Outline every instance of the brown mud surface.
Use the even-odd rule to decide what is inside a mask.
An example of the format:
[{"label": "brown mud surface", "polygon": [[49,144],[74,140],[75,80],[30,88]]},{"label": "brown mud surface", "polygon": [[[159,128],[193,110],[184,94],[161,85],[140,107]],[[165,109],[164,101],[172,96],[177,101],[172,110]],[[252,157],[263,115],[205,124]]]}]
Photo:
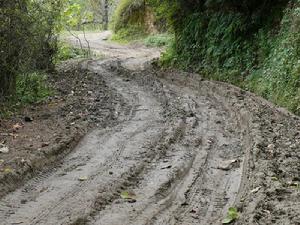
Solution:
[{"label": "brown mud surface", "polygon": [[[243,225],[267,224],[286,225],[300,224],[300,162],[299,157],[300,135],[299,131],[300,123],[299,118],[281,109],[254,95],[227,84],[202,80],[199,75],[183,73],[176,71],[161,71],[152,69],[148,61],[160,55],[158,50],[135,46],[122,46],[106,43],[94,33],[91,37],[91,48],[101,50],[108,58],[104,60],[91,60],[81,63],[81,74],[89,73],[91,82],[85,82],[87,95],[77,95],[72,92],[74,104],[70,110],[74,116],[80,115],[82,109],[92,112],[86,121],[81,118],[77,124],[79,129],[85,130],[92,126],[94,119],[98,125],[87,134],[73,150],[70,146],[56,153],[62,161],[50,169],[39,174],[11,193],[3,195],[0,201],[0,220],[3,224],[46,225],[191,225],[222,224],[222,220],[226,215],[229,207],[236,207],[240,217],[233,223]],[[67,136],[65,127],[53,117],[49,117],[49,130],[58,123],[64,128],[57,128],[63,137]],[[66,86],[66,90],[73,90],[76,80],[74,84],[62,81],[62,87]],[[48,141],[50,147],[55,139],[50,139],[51,134]],[[38,123],[40,119],[34,119],[33,123]],[[30,151],[23,156],[34,154]],[[48,162],[48,157],[44,155],[44,160]]]},{"label": "brown mud surface", "polygon": [[[51,97],[43,102],[23,109],[20,113],[9,119],[1,119],[0,128],[0,142],[9,148],[9,153],[0,153],[0,197],[1,197],[17,187],[30,178],[37,175],[42,170],[50,169],[72,150],[83,136],[91,129],[95,127],[104,127],[113,125],[117,123],[117,118],[116,113],[120,107],[125,107],[126,103],[110,87],[106,86],[104,80],[93,73],[86,70],[80,69],[78,65],[79,61],[70,61],[60,65],[56,73],[49,75],[50,86],[55,90],[55,96]],[[29,118],[33,121],[25,121],[25,117]]]}]

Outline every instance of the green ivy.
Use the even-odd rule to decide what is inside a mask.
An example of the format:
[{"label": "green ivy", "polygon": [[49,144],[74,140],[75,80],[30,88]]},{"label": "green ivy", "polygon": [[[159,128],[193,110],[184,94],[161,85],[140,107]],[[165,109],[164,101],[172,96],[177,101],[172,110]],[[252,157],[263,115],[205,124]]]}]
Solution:
[{"label": "green ivy", "polygon": [[180,11],[173,13],[173,26],[175,33],[175,38],[173,43],[163,55],[161,59],[162,64],[168,66],[175,66],[188,71],[195,71],[208,78],[229,82],[255,92],[281,106],[285,107],[300,115],[300,7],[300,0],[265,1],[257,1],[211,0],[197,2],[176,0],[176,4],[180,4]]}]

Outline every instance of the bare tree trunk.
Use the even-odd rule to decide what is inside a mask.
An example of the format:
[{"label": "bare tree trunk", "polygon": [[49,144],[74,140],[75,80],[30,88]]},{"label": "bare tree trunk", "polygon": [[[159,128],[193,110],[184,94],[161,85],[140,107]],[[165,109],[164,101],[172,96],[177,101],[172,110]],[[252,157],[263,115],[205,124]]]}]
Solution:
[{"label": "bare tree trunk", "polygon": [[108,26],[109,20],[108,15],[109,11],[108,13],[109,7],[109,0],[104,0],[104,5],[103,20],[103,28],[104,30],[108,30]]},{"label": "bare tree trunk", "polygon": [[2,101],[9,97],[13,96],[15,95],[16,85],[16,74],[10,71],[2,71],[1,69],[0,82],[0,101]]},{"label": "bare tree trunk", "polygon": [[79,43],[81,50],[83,50],[83,46],[81,40],[78,36],[73,33],[72,32],[69,27],[65,26],[67,27],[65,27],[70,34],[75,38],[76,38]]},{"label": "bare tree trunk", "polygon": [[88,50],[88,54],[87,52],[88,56],[86,57],[90,57],[91,55],[91,51],[90,44],[86,37],[85,28],[83,24],[83,35],[85,40],[87,44]]}]

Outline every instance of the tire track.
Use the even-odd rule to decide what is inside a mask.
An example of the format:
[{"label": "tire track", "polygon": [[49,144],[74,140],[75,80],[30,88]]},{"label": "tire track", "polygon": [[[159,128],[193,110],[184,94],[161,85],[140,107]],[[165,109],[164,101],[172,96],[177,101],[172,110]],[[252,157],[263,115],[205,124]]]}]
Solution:
[{"label": "tire track", "polygon": [[[30,182],[24,187],[6,196],[0,204],[0,220],[6,224],[41,225],[193,225],[220,224],[230,206],[236,206],[242,214],[236,224],[269,224],[275,220],[280,224],[297,224],[297,209],[293,209],[288,212],[281,210],[280,206],[299,205],[297,201],[298,192],[293,190],[288,186],[293,174],[293,182],[298,180],[299,169],[297,162],[299,158],[295,149],[300,143],[291,139],[288,134],[294,131],[293,137],[299,138],[295,124],[288,116],[258,98],[226,84],[216,82],[204,81],[198,75],[146,70],[141,70],[156,53],[151,54],[142,48],[126,47],[119,49],[114,45],[98,43],[93,35],[92,47],[107,51],[111,58],[100,61],[88,61],[82,66],[96,73],[104,79],[107,85],[122,95],[128,106],[118,114],[121,124],[102,130],[95,130],[86,137],[60,167]],[[120,193],[125,190],[134,192],[137,197],[136,202],[129,202],[121,198]],[[276,175],[280,181],[274,185],[271,177]],[[288,153],[283,148],[292,149]]]}]

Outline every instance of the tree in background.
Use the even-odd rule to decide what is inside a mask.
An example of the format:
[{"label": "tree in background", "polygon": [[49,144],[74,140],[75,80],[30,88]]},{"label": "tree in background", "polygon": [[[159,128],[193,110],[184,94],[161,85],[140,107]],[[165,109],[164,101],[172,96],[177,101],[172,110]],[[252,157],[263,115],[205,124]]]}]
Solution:
[{"label": "tree in background", "polygon": [[9,1],[1,1],[0,6],[0,48],[1,52],[0,63],[0,97],[1,101],[14,95],[16,90],[16,81],[17,75],[25,74],[31,71],[38,70],[52,69],[52,60],[56,50],[56,38],[55,34],[56,22],[60,16],[61,0],[41,0],[11,0]]},{"label": "tree in background", "polygon": [[9,1],[2,1],[0,4],[0,48],[1,52],[0,63],[0,97],[8,96],[14,94],[16,82],[16,75],[19,68],[19,63],[21,59],[22,52],[24,51],[24,46],[23,46],[25,39],[23,24],[28,21],[27,11],[27,7],[26,3],[20,4],[19,1],[13,0]]},{"label": "tree in background", "polygon": [[[77,30],[79,31],[82,30],[82,26],[84,26],[91,25],[87,27],[91,29],[101,27],[101,29],[107,30],[110,20],[110,18],[113,6],[118,1],[114,0],[86,0],[88,1],[82,0],[67,0],[65,4],[65,11],[68,10],[73,7],[76,6],[78,11],[77,12],[76,18],[73,17],[73,19],[76,19],[80,22],[75,26],[71,28]],[[88,19],[85,18],[88,16]]]},{"label": "tree in background", "polygon": [[107,0],[103,0],[104,2],[103,6],[104,5],[103,9],[104,7],[103,14],[103,28],[104,30],[108,30],[109,18],[109,1]]}]

